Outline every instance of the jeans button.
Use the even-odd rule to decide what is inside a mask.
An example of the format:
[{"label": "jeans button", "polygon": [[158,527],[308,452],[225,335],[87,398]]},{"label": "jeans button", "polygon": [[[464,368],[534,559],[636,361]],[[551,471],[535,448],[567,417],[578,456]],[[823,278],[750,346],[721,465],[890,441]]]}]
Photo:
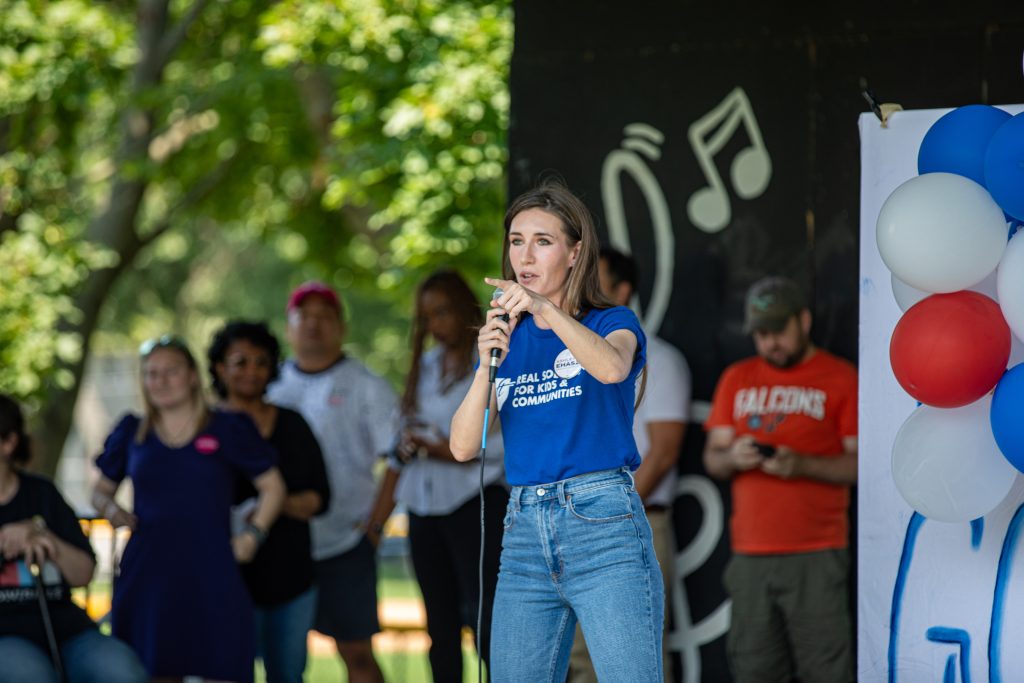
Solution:
[{"label": "jeans button", "polygon": [[547,491],[543,488],[538,488],[535,493],[539,496],[544,496],[546,492]]}]

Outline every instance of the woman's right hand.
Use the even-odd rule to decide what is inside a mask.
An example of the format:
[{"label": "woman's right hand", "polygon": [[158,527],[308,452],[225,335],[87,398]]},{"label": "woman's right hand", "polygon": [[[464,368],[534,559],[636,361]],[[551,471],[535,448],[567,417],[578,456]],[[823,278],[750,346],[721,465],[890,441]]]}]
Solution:
[{"label": "woman's right hand", "polygon": [[104,515],[115,529],[121,527],[126,527],[133,531],[137,528],[137,517],[133,514],[123,509],[116,502],[111,501],[105,510]]},{"label": "woman's right hand", "polygon": [[232,550],[236,561],[240,564],[247,564],[251,562],[259,549],[259,542],[251,532],[245,531],[233,536],[231,540]]},{"label": "woman's right hand", "polygon": [[478,347],[481,369],[489,366],[492,349],[497,349],[501,351],[501,357],[498,361],[499,366],[509,352],[509,339],[516,323],[515,318],[507,322],[501,318],[508,313],[502,308],[492,308],[487,312],[485,324],[480,328],[478,336]]}]

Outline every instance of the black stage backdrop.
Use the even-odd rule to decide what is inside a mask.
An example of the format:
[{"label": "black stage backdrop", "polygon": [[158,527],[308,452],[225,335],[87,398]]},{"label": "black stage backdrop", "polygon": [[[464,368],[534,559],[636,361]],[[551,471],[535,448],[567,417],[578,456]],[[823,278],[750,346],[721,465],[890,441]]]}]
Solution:
[{"label": "black stage backdrop", "polygon": [[680,462],[681,490],[675,508],[678,550],[674,600],[670,646],[683,657],[676,680],[728,681],[722,634],[729,618],[719,576],[728,557],[728,489],[709,482],[701,467],[702,420],[719,374],[727,364],[754,352],[741,330],[743,295],[749,284],[765,274],[784,273],[798,280],[811,296],[816,343],[855,362],[858,342],[859,114],[868,109],[860,89],[865,82],[881,100],[913,109],[1024,102],[1024,1],[936,2],[897,0],[886,3],[739,0],[611,3],[578,0],[518,1],[511,81],[510,197],[554,171],[582,196],[597,216],[602,239],[635,254],[643,274],[639,302],[646,326],[684,351],[693,372],[695,413]]}]

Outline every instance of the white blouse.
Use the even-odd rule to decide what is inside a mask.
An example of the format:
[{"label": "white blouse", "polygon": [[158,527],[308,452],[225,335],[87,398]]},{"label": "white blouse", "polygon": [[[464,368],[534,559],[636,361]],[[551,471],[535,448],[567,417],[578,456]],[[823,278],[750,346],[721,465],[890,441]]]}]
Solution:
[{"label": "white blouse", "polygon": [[[395,494],[395,500],[405,505],[409,511],[420,516],[450,514],[479,493],[480,468],[478,459],[468,463],[450,463],[431,458],[417,458],[407,464],[401,471]],[[436,346],[422,355],[415,421],[426,425],[415,429],[432,440],[448,440],[452,418],[472,384],[473,370],[445,390],[442,389],[443,348]],[[504,483],[503,444],[498,419],[488,435],[484,484]]]}]

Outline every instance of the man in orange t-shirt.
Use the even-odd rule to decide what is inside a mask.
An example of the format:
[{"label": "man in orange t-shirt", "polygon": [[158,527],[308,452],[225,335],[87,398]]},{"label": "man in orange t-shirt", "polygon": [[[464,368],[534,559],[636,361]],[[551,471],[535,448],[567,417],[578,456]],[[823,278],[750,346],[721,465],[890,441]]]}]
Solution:
[{"label": "man in orange t-shirt", "polygon": [[811,315],[798,286],[788,278],[770,277],[753,284],[747,296],[745,330],[753,335],[757,356],[733,364],[721,375],[705,427],[708,433],[704,454],[705,469],[714,478],[732,481],[733,508],[730,524],[733,554],[722,580],[732,600],[731,628],[726,642],[731,667],[736,683],[782,681],[842,683],[853,680],[852,630],[848,606],[848,523],[849,489],[857,477],[857,376],[854,366],[810,344]]}]

